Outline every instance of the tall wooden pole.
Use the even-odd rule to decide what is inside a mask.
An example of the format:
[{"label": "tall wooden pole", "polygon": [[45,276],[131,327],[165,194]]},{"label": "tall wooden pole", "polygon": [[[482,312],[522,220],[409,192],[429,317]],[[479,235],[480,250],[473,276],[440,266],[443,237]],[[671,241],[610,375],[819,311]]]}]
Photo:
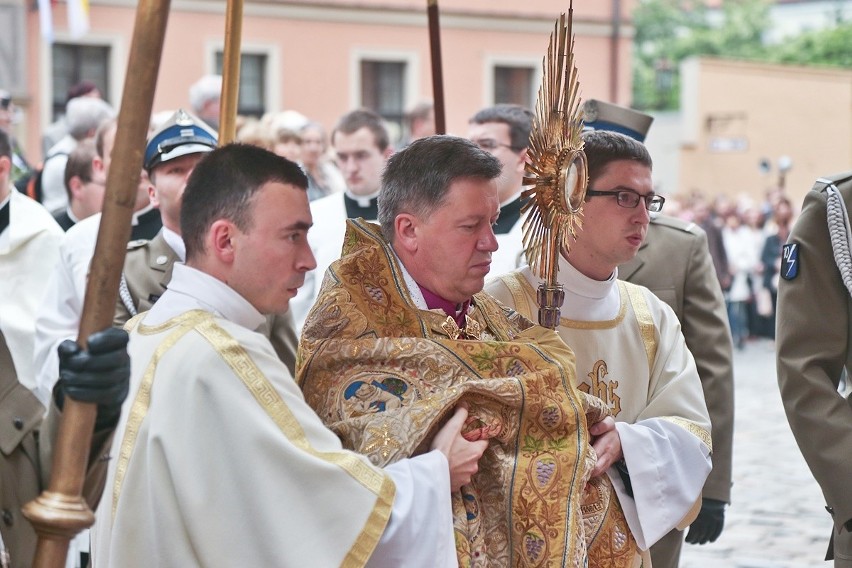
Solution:
[{"label": "tall wooden pole", "polygon": [[437,0],[427,0],[428,21],[430,45],[433,92],[435,122],[436,134],[446,134],[445,108],[441,52],[439,10]]},{"label": "tall wooden pole", "polygon": [[[171,0],[140,0],[137,9],[128,67],[118,119],[116,136],[99,231],[87,285],[82,317],[77,341],[83,347],[92,333],[112,326],[120,278],[131,227],[131,220],[141,169]],[[47,490],[25,506],[23,512],[33,525],[40,539],[33,568],[59,568],[65,565],[70,540],[80,531],[92,525],[95,517],[81,495],[85,477],[97,410],[95,404],[82,403],[66,398],[55,447],[51,479]]]},{"label": "tall wooden pole", "polygon": [[241,55],[241,39],[243,12],[243,0],[228,0],[226,12],[226,23],[223,62],[223,80],[220,107],[220,127],[218,135],[218,142],[220,146],[234,141],[236,134],[235,130],[238,105],[239,86]]}]

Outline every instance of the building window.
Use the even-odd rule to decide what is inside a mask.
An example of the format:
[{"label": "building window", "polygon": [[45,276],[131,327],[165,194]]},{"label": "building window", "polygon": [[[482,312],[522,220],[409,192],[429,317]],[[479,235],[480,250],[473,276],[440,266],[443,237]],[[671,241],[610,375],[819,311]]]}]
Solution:
[{"label": "building window", "polygon": [[495,65],[493,69],[494,100],[495,104],[507,103],[520,105],[526,108],[532,109],[534,105],[536,96],[536,71],[534,67],[524,66]]},{"label": "building window", "polygon": [[109,76],[111,47],[100,45],[80,45],[60,43],[54,43],[52,47],[52,114],[53,120],[64,113],[67,93],[69,88],[82,80],[92,81],[98,88],[104,100],[110,100],[109,85]]},{"label": "building window", "polygon": [[[242,53],[240,63],[240,73],[237,114],[245,116],[261,117],[266,111],[266,97],[268,57],[266,53]],[[223,51],[217,51],[215,65],[216,73],[221,74],[223,67]]]},{"label": "building window", "polygon": [[386,61],[362,59],[360,63],[360,74],[361,106],[374,110],[388,122],[394,125],[398,128],[397,132],[401,132],[406,98],[406,88],[407,61]]}]

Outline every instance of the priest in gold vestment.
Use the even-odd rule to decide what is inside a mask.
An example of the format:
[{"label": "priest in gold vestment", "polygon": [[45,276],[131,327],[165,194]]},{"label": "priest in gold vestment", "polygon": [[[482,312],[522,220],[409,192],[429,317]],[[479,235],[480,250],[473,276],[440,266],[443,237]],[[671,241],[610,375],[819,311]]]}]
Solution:
[{"label": "priest in gold vestment", "polygon": [[263,331],[266,314],[284,312],[308,271],[316,266],[306,235],[312,223],[306,190],[309,181],[298,165],[254,145],[230,144],[214,150],[196,166],[184,190],[181,223],[187,262],[176,264],[167,290],[150,310],[130,320],[131,390],[118,424],[107,474],[107,492],[101,501],[92,535],[93,567],[335,567],[354,568],[450,568],[456,565],[450,493],[470,481],[487,442],[467,440],[460,434],[467,412],[459,408],[422,454],[378,469],[364,457],[347,450],[312,410]]},{"label": "priest in gold vestment", "polygon": [[499,211],[495,180],[500,174],[500,162],[465,139],[439,135],[417,141],[388,160],[379,201],[380,227],[360,220],[349,220],[342,255],[326,272],[320,294],[304,325],[296,374],[307,401],[348,446],[381,466],[423,452],[437,428],[459,400],[470,405],[465,437],[490,440],[476,476],[452,498],[457,553],[460,566],[640,566],[642,560],[605,472],[613,456],[597,456],[593,448],[598,433],[615,428],[601,400],[577,391],[573,352],[551,331],[536,325],[481,292],[496,244],[492,228]]}]

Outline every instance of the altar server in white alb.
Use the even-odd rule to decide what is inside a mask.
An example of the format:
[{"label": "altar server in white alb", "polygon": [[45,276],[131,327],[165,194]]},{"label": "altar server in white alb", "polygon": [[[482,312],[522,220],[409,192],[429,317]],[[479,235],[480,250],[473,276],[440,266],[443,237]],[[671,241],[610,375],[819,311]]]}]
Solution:
[{"label": "altar server in white alb", "polygon": [[[576,354],[579,388],[603,399],[609,406],[616,421],[615,429],[607,432],[592,429],[599,455],[615,457],[615,465],[608,470],[637,543],[644,551],[673,528],[687,526],[697,513],[704,482],[711,469],[710,423],[697,370],[672,309],[645,288],[617,280],[618,266],[633,257],[644,239],[649,222],[649,211],[660,211],[665,199],[653,193],[651,158],[643,144],[619,133],[599,131],[583,133],[589,178],[581,226],[568,254],[559,257],[558,280],[565,290],[558,333]],[[527,267],[491,282],[485,290],[528,317],[537,318],[536,290],[541,282]]]},{"label": "altar server in white alb", "polygon": [[167,290],[150,310],[130,320],[131,389],[115,437],[106,488],[93,532],[94,567],[207,566],[381,566],[440,567],[457,565],[453,534],[450,493],[469,481],[488,442],[466,442],[459,432],[468,413],[460,407],[435,438],[431,451],[378,470],[367,458],[342,449],[339,440],[305,403],[301,391],[265,336],[254,331],[265,322],[263,314],[283,312],[315,262],[306,238],[312,222],[306,193],[307,178],[296,164],[254,146],[228,145],[209,153],[195,168],[184,191],[181,225],[186,247],[186,264],[176,264]]}]

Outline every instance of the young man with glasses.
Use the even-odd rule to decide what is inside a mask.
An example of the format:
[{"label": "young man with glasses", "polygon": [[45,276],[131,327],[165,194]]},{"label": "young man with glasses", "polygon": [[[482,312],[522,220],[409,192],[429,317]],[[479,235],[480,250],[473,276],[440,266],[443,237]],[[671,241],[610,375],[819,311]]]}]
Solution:
[{"label": "young man with glasses", "polygon": [[[644,240],[652,211],[660,211],[665,199],[654,194],[651,173],[652,161],[644,144],[616,132],[594,131],[583,133],[589,178],[581,225],[567,255],[560,256],[558,279],[565,293],[558,333],[576,354],[578,389],[598,396],[608,405],[617,424],[610,430],[598,425],[591,427],[599,464],[612,478],[631,530],[641,549],[646,550],[673,528],[686,526],[698,511],[702,487],[711,467],[710,422],[694,360],[687,348],[677,318],[671,308],[645,288],[618,280],[618,266],[634,257]],[[534,321],[537,317],[536,291],[541,281],[526,267],[489,283],[485,291]]]}]

